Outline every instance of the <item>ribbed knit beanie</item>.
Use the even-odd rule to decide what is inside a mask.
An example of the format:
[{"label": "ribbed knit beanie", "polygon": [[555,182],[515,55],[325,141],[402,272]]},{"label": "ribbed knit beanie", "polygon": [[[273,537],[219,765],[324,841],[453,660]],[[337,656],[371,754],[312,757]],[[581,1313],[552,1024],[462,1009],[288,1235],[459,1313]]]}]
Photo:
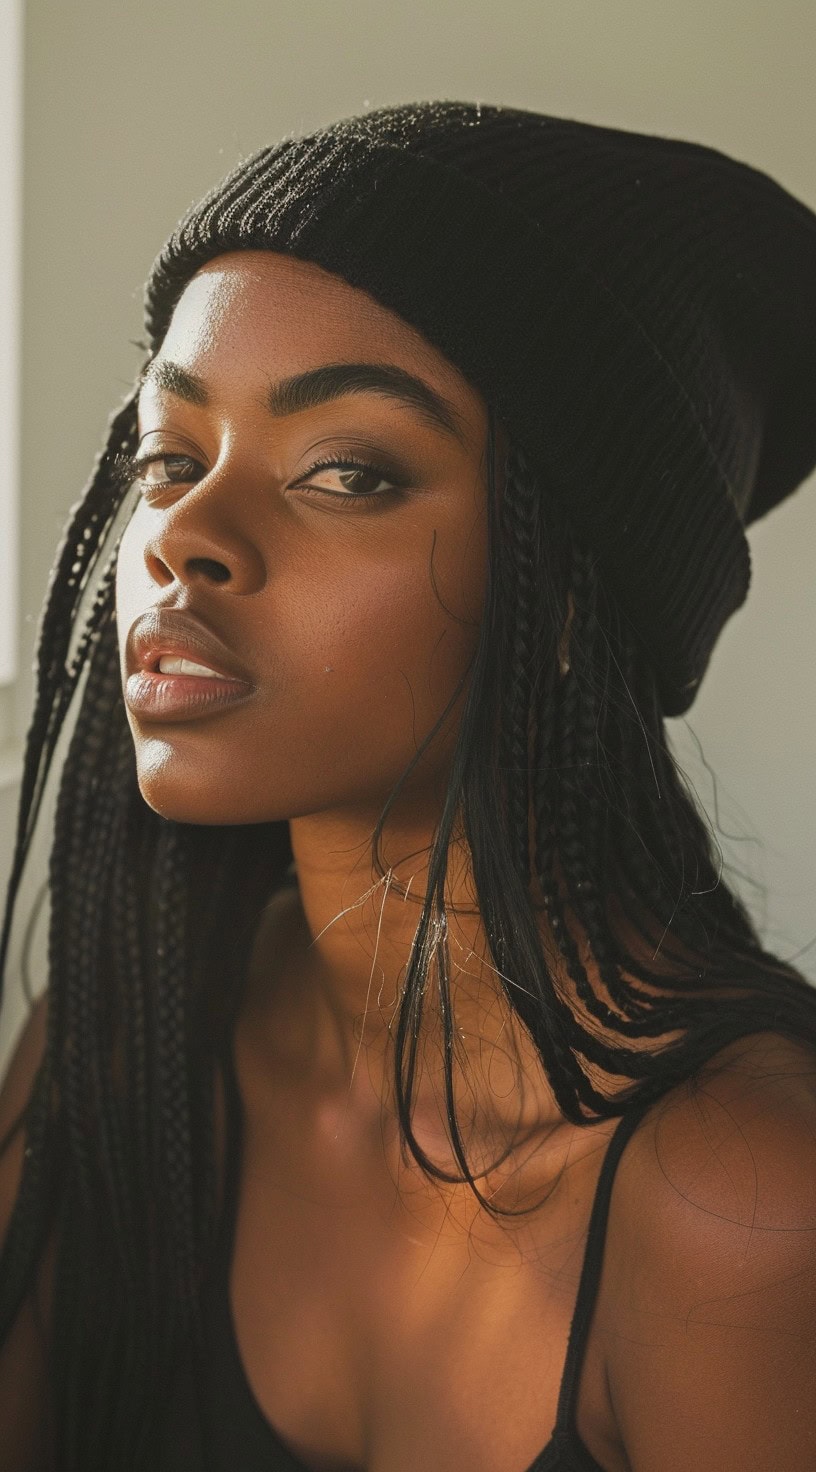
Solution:
[{"label": "ribbed knit beanie", "polygon": [[150,352],[158,350],[183,286],[203,263],[226,251],[261,248],[294,254],[341,276],[418,329],[484,396],[536,470],[544,494],[555,496],[597,560],[653,664],[664,714],[679,715],[691,706],[722,626],[747,597],[751,567],[745,528],[790,494],[816,467],[816,215],[767,175],[704,145],[480,103],[437,101],[380,108],[299,137],[291,135],[249,157],[185,216],[156,260],[145,293]]}]

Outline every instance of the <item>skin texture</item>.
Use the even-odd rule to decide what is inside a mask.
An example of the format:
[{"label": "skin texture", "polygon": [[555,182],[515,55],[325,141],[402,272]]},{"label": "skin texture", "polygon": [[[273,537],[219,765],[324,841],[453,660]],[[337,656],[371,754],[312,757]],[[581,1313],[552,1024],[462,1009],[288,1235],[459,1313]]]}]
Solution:
[{"label": "skin texture", "polygon": [[[287,932],[286,967],[277,966],[274,987],[260,937],[253,988],[257,1030],[266,1026],[270,1047],[342,1098],[342,1114],[378,1115],[389,1093],[389,1024],[417,922],[428,848],[438,818],[465,690],[392,809],[382,846],[386,867],[409,893],[407,901],[372,871],[369,840],[385,799],[450,700],[476,648],[487,573],[486,459],[487,408],[480,394],[415,330],[360,290],[309,262],[268,252],[241,252],[215,258],[188,283],[157,357],[203,379],[209,402],[194,404],[148,380],[139,399],[140,450],[193,457],[185,481],[144,493],[123,536],[118,560],[117,621],[124,683],[127,635],[136,618],[158,604],[197,612],[247,666],[257,685],[252,701],[185,723],[129,716],[142,795],[157,812],[183,822],[217,824],[288,819],[300,886]],[[541,1064],[500,999],[469,882],[467,855],[452,850],[449,892],[457,1019],[476,1072],[469,1085],[475,1140],[507,1124],[535,1127],[555,1113]],[[393,364],[420,377],[447,401],[459,430],[455,437],[382,393],[356,393],[281,417],[264,404],[271,381],[340,361]],[[306,475],[315,458],[349,452],[396,467],[407,483],[402,495],[371,506],[339,501],[345,489],[383,485],[378,473],[352,478],[334,467]],[[447,1157],[431,1025],[417,1119],[436,1158]],[[276,905],[275,957],[280,961],[282,906]],[[158,462],[147,480],[165,480],[168,467]]]}]

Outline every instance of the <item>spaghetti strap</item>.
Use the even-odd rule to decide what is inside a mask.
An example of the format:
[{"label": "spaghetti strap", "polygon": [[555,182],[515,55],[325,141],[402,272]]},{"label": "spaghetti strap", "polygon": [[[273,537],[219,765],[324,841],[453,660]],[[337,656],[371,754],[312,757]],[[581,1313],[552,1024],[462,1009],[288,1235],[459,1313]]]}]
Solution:
[{"label": "spaghetti strap", "polygon": [[628,1141],[654,1099],[633,1104],[621,1117],[608,1145],[599,1175],[589,1222],[584,1258],[569,1336],[559,1395],[554,1435],[569,1433],[576,1437],[575,1417],[578,1385],[600,1278],[611,1193],[616,1167]]}]

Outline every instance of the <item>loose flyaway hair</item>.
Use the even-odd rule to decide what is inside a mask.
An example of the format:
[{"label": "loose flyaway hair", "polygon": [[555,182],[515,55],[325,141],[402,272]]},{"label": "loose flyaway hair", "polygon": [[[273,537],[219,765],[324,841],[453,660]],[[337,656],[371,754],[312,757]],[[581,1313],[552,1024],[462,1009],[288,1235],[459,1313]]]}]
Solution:
[{"label": "loose flyaway hair", "polygon": [[[47,1041],[27,1104],[0,1151],[24,1130],[26,1147],[20,1187],[0,1260],[0,1345],[6,1340],[52,1235],[56,1238],[51,1353],[52,1402],[58,1472],[153,1472],[179,1364],[203,1355],[202,1303],[218,1229],[213,1083],[228,1049],[261,911],[286,878],[292,858],[287,823],[202,827],[165,820],[142,800],[123,700],[115,624],[115,561],[129,494],[116,465],[135,450],[135,394],[112,420],[109,442],[84,496],[74,507],[50,579],[39,631],[35,706],[26,745],[16,840],[0,947],[0,977],[5,969],[14,908],[54,752],[70,708],[77,713],[59,782],[48,876],[50,902]],[[495,419],[490,413],[487,449],[489,561],[486,599],[444,802],[429,857],[427,887],[393,1026],[395,1096],[402,1142],[430,1179],[466,1181],[486,1210],[501,1216],[470,1165],[453,1094],[457,1064],[445,893],[448,856],[452,841],[465,839],[498,986],[533,1041],[561,1112],[578,1125],[621,1114],[633,1101],[656,1099],[732,1040],[767,1029],[816,1045],[816,991],[796,968],[765,951],[746,910],[726,882],[716,844],[671,754],[652,673],[633,630],[541,476],[513,444],[497,473]],[[447,1122],[459,1176],[431,1161],[412,1131],[412,1098],[432,976],[443,1042]],[[379,845],[391,806],[436,726],[388,799],[371,841],[375,872],[385,875]],[[601,980],[593,986],[581,959],[569,915],[578,918]],[[562,675],[558,650],[572,594],[568,673]],[[643,942],[635,955],[624,942],[615,916],[623,913]]]}]

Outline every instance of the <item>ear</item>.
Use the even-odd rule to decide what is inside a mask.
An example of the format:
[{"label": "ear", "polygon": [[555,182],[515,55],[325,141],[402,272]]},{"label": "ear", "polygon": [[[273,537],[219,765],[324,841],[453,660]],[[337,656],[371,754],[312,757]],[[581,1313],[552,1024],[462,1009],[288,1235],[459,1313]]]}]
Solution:
[{"label": "ear", "polygon": [[559,662],[562,676],[566,674],[570,667],[568,656],[568,650],[570,634],[574,612],[574,603],[572,592],[568,590],[568,614],[559,645]]}]

